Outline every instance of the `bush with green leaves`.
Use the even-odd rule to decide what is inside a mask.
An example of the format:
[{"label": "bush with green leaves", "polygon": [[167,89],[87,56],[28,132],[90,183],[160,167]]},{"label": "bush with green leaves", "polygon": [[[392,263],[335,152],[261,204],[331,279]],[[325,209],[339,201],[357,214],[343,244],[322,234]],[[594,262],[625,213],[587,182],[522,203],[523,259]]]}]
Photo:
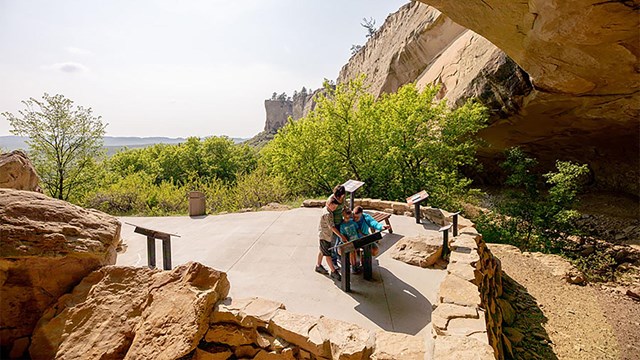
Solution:
[{"label": "bush with green leaves", "polygon": [[[536,175],[533,170],[537,163],[535,159],[527,156],[519,147],[507,150],[507,160],[501,165],[508,174],[505,184],[507,187],[502,198],[497,201],[493,214],[485,215],[478,220],[479,230],[488,242],[509,243],[528,251],[559,252],[566,246],[565,240],[568,236],[578,234],[574,224],[579,214],[571,208],[574,204],[583,179],[588,173],[588,166],[562,161],[556,161],[557,171],[545,174],[541,177]],[[547,190],[543,191],[543,179],[546,179]]]},{"label": "bush with green leaves", "polygon": [[325,83],[325,91],[316,98],[317,107],[305,117],[295,122],[290,121],[262,151],[262,160],[271,170],[272,174],[281,176],[293,193],[314,195],[327,194],[335,185],[350,179],[365,181],[366,185],[357,195],[397,200],[402,200],[414,193],[423,189],[430,193],[432,205],[452,209],[458,208],[461,201],[468,198],[470,181],[461,174],[461,168],[476,165],[475,153],[479,142],[477,132],[485,126],[487,119],[486,107],[471,101],[456,109],[450,109],[445,102],[436,100],[437,87],[428,87],[420,92],[414,84],[405,85],[396,93],[384,95],[377,99],[366,91],[363,76],[349,82],[339,84],[334,88]]},{"label": "bush with green leaves", "polygon": [[507,160],[501,165],[508,173],[506,183],[508,187],[501,198],[496,201],[493,212],[482,215],[475,221],[486,242],[512,244],[525,251],[535,251],[560,254],[572,261],[589,279],[595,281],[612,280],[615,272],[616,262],[606,249],[596,246],[591,254],[584,256],[580,253],[579,243],[571,240],[581,235],[575,224],[580,215],[574,208],[578,193],[589,171],[587,166],[565,161],[556,161],[556,170],[538,177],[532,170],[536,165],[536,160],[528,156],[519,147],[507,150]]}]

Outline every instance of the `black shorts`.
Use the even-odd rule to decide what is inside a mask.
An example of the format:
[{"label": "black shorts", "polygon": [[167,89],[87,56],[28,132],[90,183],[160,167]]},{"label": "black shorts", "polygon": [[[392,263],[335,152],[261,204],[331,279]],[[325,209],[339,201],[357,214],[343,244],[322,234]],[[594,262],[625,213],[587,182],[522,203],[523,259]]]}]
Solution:
[{"label": "black shorts", "polygon": [[331,242],[324,240],[320,239],[319,241],[320,245],[319,247],[321,252],[323,256],[331,256]]}]

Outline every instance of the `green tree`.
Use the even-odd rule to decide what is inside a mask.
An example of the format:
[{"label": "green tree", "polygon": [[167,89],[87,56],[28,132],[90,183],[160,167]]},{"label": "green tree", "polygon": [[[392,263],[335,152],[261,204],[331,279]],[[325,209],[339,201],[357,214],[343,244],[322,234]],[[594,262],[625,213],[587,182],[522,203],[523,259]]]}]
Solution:
[{"label": "green tree", "polygon": [[363,76],[349,82],[339,84],[334,88],[326,81],[324,92],[317,97],[317,107],[304,118],[294,122],[290,121],[262,151],[263,161],[269,164],[273,173],[282,176],[296,193],[315,194],[328,192],[337,184],[350,178],[365,181],[367,185],[360,195],[399,200],[423,188],[430,192],[433,205],[453,208],[458,206],[457,200],[467,197],[470,181],[461,175],[460,168],[475,164],[475,152],[478,142],[474,134],[485,125],[487,117],[485,108],[476,103],[470,102],[455,110],[449,109],[444,102],[436,101],[437,88],[428,88],[420,92],[413,83],[402,87],[397,93],[385,95],[376,100],[366,89]]},{"label": "green tree", "polygon": [[11,132],[15,135],[27,136],[31,157],[43,184],[43,188],[53,197],[60,199],[67,200],[72,196],[77,196],[92,180],[92,171],[96,166],[94,161],[104,155],[103,144],[103,138],[107,124],[103,124],[100,116],[94,116],[91,108],[84,108],[80,106],[73,107],[73,101],[61,95],[51,96],[45,93],[42,100],[31,98],[22,103],[27,107],[19,112],[19,117],[7,112],[1,114],[8,119],[12,128]]}]

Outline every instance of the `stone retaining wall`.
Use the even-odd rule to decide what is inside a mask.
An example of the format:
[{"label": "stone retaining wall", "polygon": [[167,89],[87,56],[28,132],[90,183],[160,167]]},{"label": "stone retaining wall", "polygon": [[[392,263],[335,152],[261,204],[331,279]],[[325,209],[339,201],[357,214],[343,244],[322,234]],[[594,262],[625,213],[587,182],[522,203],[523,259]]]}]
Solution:
[{"label": "stone retaining wall", "polygon": [[[493,255],[471,221],[460,216],[458,229],[460,233],[450,241],[451,252],[446,276],[439,289],[438,301],[432,314],[432,321],[434,341],[434,359],[505,359],[505,352],[511,353],[511,345],[502,330],[503,322],[508,323],[515,318],[514,310],[507,300],[502,298],[502,272],[500,260]],[[440,216],[432,216],[428,219],[439,225],[444,225],[451,222],[451,214],[434,208],[431,213],[443,212]]]},{"label": "stone retaining wall", "polygon": [[282,303],[259,298],[235,299],[228,298],[216,306],[210,317],[209,328],[193,355],[192,360],[226,359],[230,358],[249,359],[273,359],[292,360],[333,359],[356,360],[366,359],[387,360],[423,360],[425,356],[425,345],[422,337],[383,331],[372,332],[353,324],[320,316],[303,315],[287,311]]}]

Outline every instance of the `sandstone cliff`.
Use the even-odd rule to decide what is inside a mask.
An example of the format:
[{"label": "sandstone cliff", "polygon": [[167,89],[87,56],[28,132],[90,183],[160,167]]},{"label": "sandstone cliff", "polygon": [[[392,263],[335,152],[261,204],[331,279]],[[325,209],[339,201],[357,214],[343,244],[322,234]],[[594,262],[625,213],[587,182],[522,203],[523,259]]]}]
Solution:
[{"label": "sandstone cliff", "polygon": [[637,2],[590,2],[577,0],[560,3],[541,0],[529,4],[503,1],[488,1],[455,2],[435,0],[422,0],[439,8],[444,13],[418,2],[407,4],[388,18],[380,29],[340,72],[339,82],[352,78],[360,73],[367,73],[371,93],[394,92],[403,84],[415,81],[422,86],[431,83],[442,85],[441,96],[456,105],[471,97],[477,97],[489,107],[492,115],[490,126],[480,134],[490,143],[480,154],[487,159],[492,159],[506,147],[521,146],[539,158],[543,167],[551,167],[556,159],[572,160],[589,164],[597,185],[638,195],[640,191],[640,150],[640,82],[637,57],[639,52],[638,24],[640,19]]}]

